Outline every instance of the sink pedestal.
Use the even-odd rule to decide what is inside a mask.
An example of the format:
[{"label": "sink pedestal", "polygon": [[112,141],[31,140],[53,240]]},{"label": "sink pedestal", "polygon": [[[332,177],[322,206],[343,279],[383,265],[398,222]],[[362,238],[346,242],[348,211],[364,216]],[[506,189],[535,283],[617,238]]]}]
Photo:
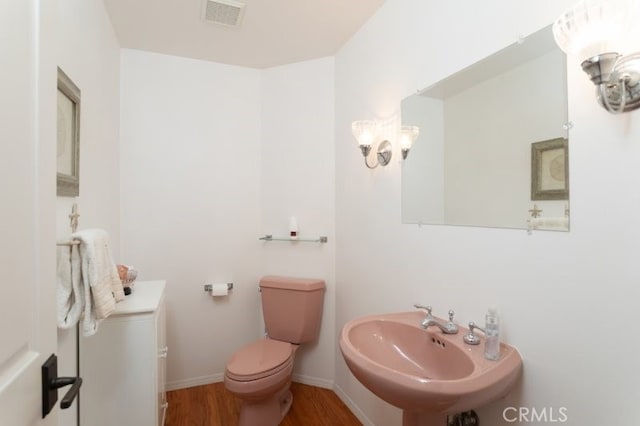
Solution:
[{"label": "sink pedestal", "polygon": [[402,426],[447,426],[447,415],[441,413],[419,412],[413,412],[404,410],[402,418]]}]

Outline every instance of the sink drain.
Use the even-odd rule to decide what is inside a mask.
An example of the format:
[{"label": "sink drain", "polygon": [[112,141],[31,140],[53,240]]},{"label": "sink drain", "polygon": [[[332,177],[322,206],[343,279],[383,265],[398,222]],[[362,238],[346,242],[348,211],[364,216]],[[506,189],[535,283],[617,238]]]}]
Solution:
[{"label": "sink drain", "polygon": [[447,426],[480,426],[478,415],[472,410],[470,411],[464,412],[453,415],[448,416],[447,422]]}]

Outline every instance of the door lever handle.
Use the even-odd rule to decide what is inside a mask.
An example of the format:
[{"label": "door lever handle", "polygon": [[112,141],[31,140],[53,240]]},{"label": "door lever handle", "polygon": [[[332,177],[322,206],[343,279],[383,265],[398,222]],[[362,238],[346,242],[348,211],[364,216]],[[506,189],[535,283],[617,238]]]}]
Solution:
[{"label": "door lever handle", "polygon": [[62,400],[60,405],[63,410],[69,408],[78,394],[82,383],[82,378],[78,377],[58,377],[57,372],[57,357],[53,353],[42,366],[42,418],[46,417],[55,405],[58,398],[57,389],[66,386],[71,385],[71,387]]},{"label": "door lever handle", "polygon": [[51,380],[50,385],[50,389],[57,389],[65,386],[72,385],[65,395],[61,401],[61,408],[64,409],[69,408],[74,400],[78,394],[82,383],[82,377],[59,377]]}]

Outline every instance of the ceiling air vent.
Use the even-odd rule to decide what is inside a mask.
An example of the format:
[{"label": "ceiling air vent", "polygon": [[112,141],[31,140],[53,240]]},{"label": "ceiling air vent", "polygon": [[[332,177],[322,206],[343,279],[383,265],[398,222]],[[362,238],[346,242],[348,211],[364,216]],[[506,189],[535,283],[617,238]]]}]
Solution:
[{"label": "ceiling air vent", "polygon": [[232,27],[238,27],[240,24],[243,16],[245,4],[234,0],[205,0],[204,5],[203,16],[205,21]]}]

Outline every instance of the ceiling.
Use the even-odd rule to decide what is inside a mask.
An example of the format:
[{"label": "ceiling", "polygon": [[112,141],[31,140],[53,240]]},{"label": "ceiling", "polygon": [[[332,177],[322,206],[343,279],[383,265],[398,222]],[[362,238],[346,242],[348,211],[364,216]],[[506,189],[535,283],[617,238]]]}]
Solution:
[{"label": "ceiling", "polygon": [[105,4],[121,46],[123,47],[255,68],[265,68],[334,55],[375,12],[385,0],[238,0],[245,4],[243,18],[239,27],[230,27],[205,21],[203,17],[204,0],[103,0]]}]

